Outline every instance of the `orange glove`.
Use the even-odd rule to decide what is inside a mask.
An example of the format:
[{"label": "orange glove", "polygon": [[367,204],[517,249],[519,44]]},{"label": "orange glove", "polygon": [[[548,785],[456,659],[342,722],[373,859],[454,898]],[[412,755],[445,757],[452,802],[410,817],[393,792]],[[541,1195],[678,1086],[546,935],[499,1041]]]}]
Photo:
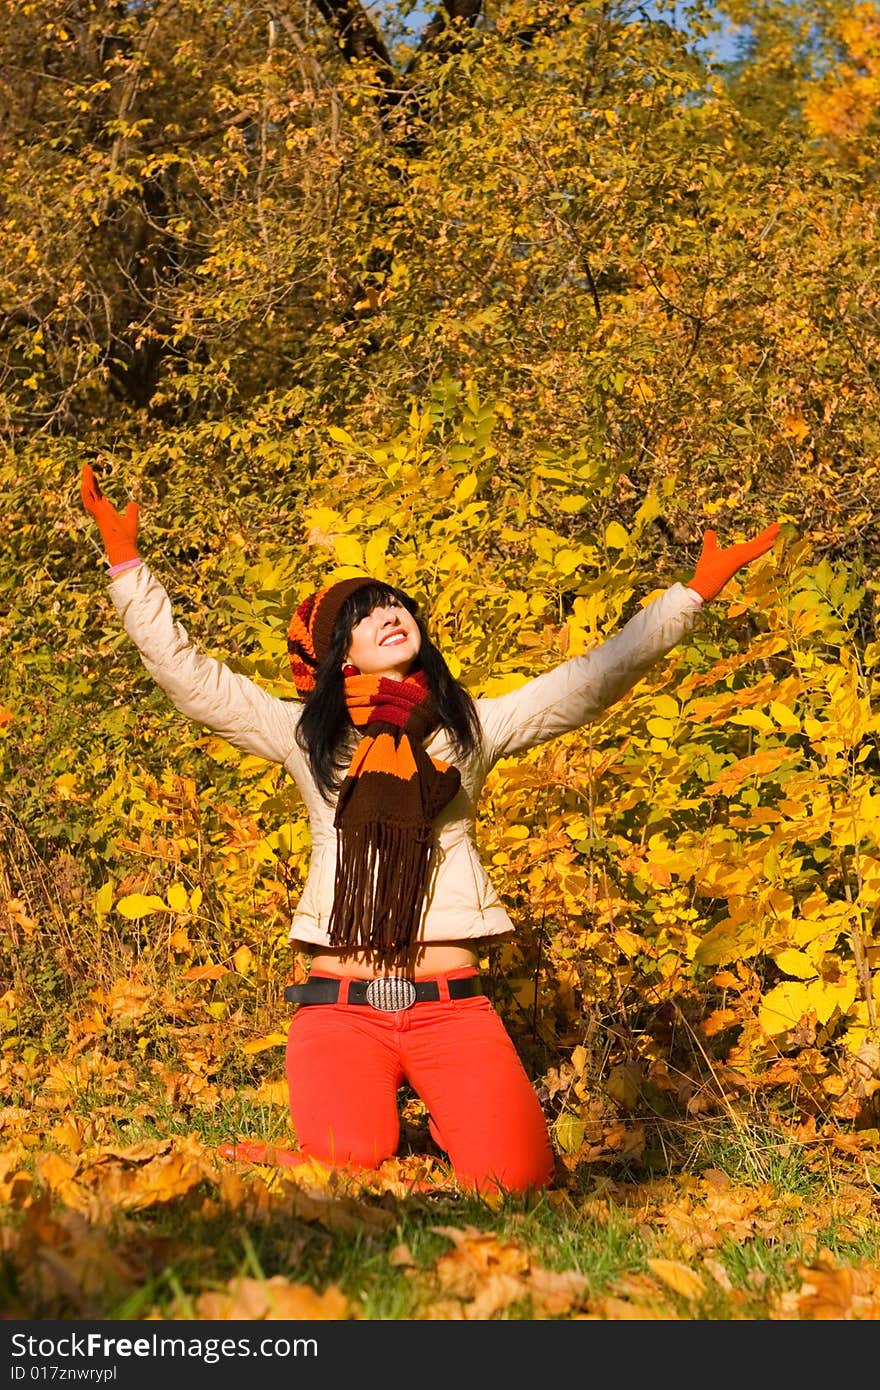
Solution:
[{"label": "orange glove", "polygon": [[718,549],[715,530],[708,530],[704,533],[702,549],[693,577],[688,583],[688,587],[692,588],[706,600],[714,598],[737,570],[767,552],[772,546],[780,530],[780,523],[774,522],[751,541],[733,545],[723,550]]},{"label": "orange glove", "polygon": [[81,483],[81,497],[86,510],[96,519],[106,551],[111,568],[126,561],[140,558],[136,545],[138,525],[139,507],[135,501],[127,505],[124,515],[117,512],[101,491],[91,466],[87,464],[82,468]]}]

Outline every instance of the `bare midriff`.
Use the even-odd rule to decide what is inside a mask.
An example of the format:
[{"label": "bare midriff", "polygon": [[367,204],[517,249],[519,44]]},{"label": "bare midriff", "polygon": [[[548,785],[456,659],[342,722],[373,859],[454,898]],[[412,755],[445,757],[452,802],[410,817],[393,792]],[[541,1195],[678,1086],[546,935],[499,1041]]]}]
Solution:
[{"label": "bare midriff", "polygon": [[416,979],[432,977],[479,965],[479,952],[476,945],[460,942],[420,943],[404,957],[392,963],[379,960],[374,954],[364,951],[352,952],[344,948],[332,948],[316,947],[311,943],[293,942],[293,947],[310,955],[310,973],[328,973],[348,978],[363,979],[397,974]]}]

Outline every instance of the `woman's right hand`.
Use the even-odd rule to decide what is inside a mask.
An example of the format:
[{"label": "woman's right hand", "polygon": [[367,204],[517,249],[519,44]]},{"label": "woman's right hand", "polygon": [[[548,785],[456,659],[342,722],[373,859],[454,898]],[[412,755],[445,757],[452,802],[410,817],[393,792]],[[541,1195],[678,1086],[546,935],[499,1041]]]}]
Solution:
[{"label": "woman's right hand", "polygon": [[119,513],[104,495],[90,465],[84,464],[81,477],[81,497],[85,508],[95,518],[106,550],[109,563],[111,567],[140,558],[136,545],[139,514],[139,505],[133,501],[128,504],[123,515]]},{"label": "woman's right hand", "polygon": [[717,544],[716,532],[712,529],[704,532],[701,553],[692,579],[688,580],[688,587],[698,592],[705,601],[716,597],[727,582],[740,568],[766,553],[773,545],[781,527],[779,521],[774,521],[752,540],[720,549]]}]

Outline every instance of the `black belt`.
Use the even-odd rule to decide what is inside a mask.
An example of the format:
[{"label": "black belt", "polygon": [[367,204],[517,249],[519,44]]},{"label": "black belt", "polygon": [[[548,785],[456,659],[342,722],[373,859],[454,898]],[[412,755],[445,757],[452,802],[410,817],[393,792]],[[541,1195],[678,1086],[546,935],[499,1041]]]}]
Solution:
[{"label": "black belt", "polygon": [[[367,1005],[382,1011],[397,1011],[409,1008],[417,1002],[438,1001],[442,997],[437,980],[414,981],[404,977],[387,976],[370,979],[349,979],[347,1003],[351,1005]],[[285,987],[285,999],[289,1002],[308,1005],[338,1002],[341,980],[317,977],[302,984]],[[449,998],[456,999],[475,996],[484,993],[480,976],[463,977],[448,980]]]}]

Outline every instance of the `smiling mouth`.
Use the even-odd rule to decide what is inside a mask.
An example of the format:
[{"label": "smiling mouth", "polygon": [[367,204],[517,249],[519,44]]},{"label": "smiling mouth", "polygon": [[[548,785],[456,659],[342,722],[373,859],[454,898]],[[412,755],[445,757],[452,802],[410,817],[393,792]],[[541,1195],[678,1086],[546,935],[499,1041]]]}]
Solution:
[{"label": "smiling mouth", "polygon": [[406,640],[407,635],[403,630],[398,630],[381,639],[379,645],[382,646],[399,643]]}]

